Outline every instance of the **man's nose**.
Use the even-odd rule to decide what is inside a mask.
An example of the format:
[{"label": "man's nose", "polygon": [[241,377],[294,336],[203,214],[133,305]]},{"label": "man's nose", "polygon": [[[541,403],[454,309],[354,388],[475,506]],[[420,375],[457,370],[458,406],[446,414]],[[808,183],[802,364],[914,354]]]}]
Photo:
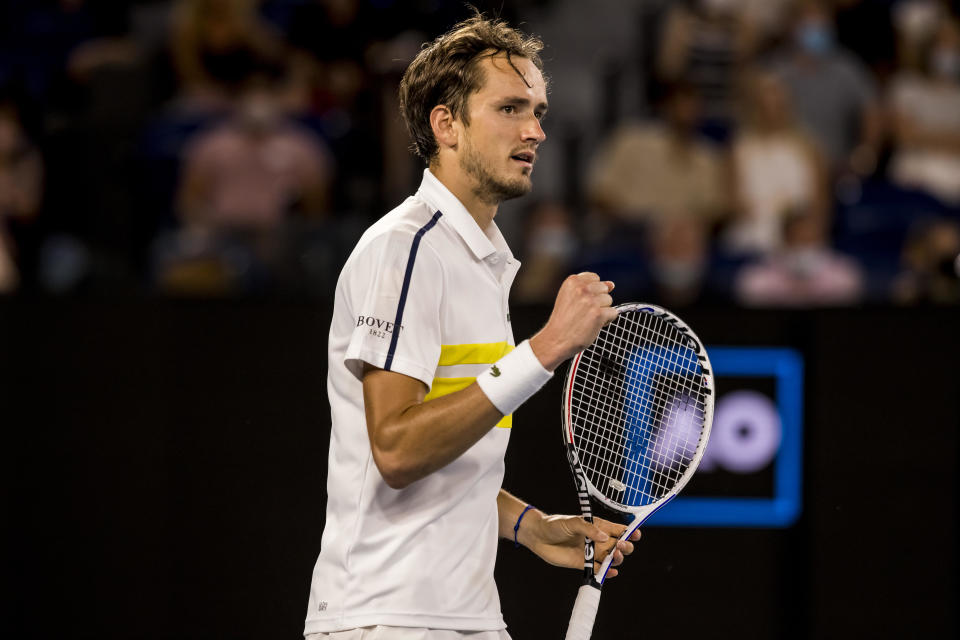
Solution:
[{"label": "man's nose", "polygon": [[524,140],[534,140],[539,143],[544,141],[546,138],[546,134],[539,119],[534,116],[531,116],[529,123],[524,130],[523,135]]}]

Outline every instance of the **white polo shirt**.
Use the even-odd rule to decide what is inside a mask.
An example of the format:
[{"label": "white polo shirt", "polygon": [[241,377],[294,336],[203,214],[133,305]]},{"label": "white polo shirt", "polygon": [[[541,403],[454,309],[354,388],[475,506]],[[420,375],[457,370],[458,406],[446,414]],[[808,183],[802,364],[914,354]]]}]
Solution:
[{"label": "white polo shirt", "polygon": [[514,348],[508,309],[508,293],[519,266],[495,224],[483,231],[453,194],[426,169],[419,191],[367,230],[344,265],[338,281],[329,339],[328,390],[332,417],[326,522],[311,587],[305,633],[326,632],[376,624],[463,630],[496,630],[505,628],[493,574],[497,548],[498,518],[496,499],[502,483],[512,416],[507,416],[457,460],[402,490],[391,489],[384,481],[373,460],[365,421],[361,376],[364,363],[417,378],[429,387],[427,400],[463,389],[494,362]]}]

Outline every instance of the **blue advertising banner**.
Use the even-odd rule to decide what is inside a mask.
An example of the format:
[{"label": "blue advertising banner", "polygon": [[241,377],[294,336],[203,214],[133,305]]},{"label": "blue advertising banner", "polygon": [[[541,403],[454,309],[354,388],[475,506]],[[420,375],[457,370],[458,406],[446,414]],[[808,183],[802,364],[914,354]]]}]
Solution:
[{"label": "blue advertising banner", "polygon": [[802,502],[803,359],[797,351],[786,348],[713,346],[707,348],[717,381],[717,394],[711,438],[697,474],[680,496],[651,517],[646,525],[708,527],[788,527],[800,516]]}]

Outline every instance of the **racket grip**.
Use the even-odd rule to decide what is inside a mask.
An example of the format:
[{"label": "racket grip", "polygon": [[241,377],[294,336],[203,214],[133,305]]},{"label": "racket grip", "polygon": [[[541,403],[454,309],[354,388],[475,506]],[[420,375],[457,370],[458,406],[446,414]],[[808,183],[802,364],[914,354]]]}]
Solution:
[{"label": "racket grip", "polygon": [[599,588],[587,584],[580,587],[572,612],[565,640],[590,640],[594,623],[598,608],[601,592]]}]

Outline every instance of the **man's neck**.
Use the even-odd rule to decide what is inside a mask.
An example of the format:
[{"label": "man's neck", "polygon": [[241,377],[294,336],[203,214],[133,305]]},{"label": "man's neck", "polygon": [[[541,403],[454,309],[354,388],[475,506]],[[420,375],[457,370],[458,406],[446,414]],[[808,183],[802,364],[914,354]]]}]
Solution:
[{"label": "man's neck", "polygon": [[435,162],[430,164],[430,171],[464,206],[481,229],[485,231],[493,221],[498,209],[498,203],[491,204],[478,197],[473,188],[472,181],[461,171],[445,171],[443,165]]}]

